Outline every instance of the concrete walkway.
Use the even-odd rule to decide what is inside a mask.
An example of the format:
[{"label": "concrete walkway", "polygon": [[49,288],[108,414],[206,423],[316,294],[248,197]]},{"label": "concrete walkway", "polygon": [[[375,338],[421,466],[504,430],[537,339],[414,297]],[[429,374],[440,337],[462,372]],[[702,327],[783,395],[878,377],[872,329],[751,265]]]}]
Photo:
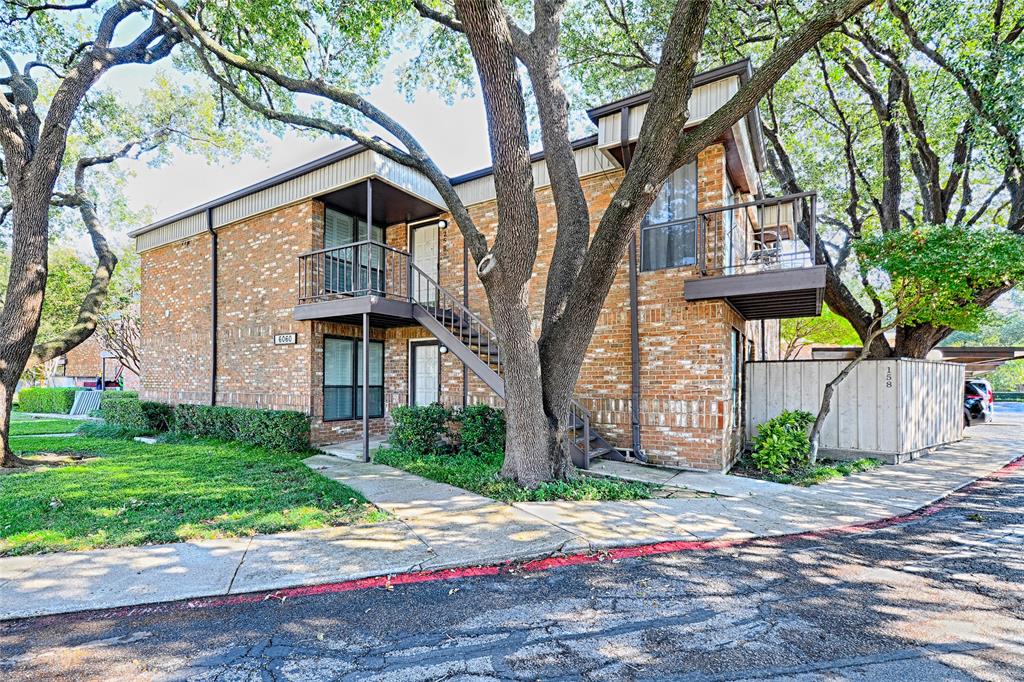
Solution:
[{"label": "concrete walkway", "polygon": [[926,505],[1024,455],[1024,415],[1013,415],[969,430],[966,440],[911,463],[883,467],[805,489],[721,475],[688,472],[675,474],[672,484],[717,494],[713,497],[685,497],[622,502],[561,502],[505,504],[387,467],[359,462],[325,454],[309,458],[307,464],[324,475],[355,488],[394,517],[386,523],[251,537],[81,552],[0,558],[0,620],[29,616],[267,590],[414,571],[499,562],[673,540],[741,539],[827,529],[905,514]]}]

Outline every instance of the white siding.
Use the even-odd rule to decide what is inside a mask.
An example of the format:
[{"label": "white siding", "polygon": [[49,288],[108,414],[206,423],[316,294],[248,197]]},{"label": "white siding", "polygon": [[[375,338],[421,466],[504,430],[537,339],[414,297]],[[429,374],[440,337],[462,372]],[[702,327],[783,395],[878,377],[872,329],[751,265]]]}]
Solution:
[{"label": "white siding", "polygon": [[[221,227],[295,202],[342,188],[371,177],[377,177],[444,210],[444,203],[428,179],[417,171],[402,166],[372,151],[367,150],[270,187],[235,199],[213,209],[212,220],[215,227]],[[199,234],[206,229],[204,212],[199,212],[140,235],[136,239],[136,247],[140,252]]]},{"label": "white siding", "polygon": [[[730,76],[695,88],[690,99],[690,115],[687,122],[687,126],[698,124],[726,103],[739,88],[739,76]],[[598,119],[598,147],[605,148],[621,145],[621,112],[615,112]],[[630,108],[629,133],[630,142],[638,138],[647,109],[647,103]]]},{"label": "white siding", "polygon": [[[951,363],[903,359],[865,360],[838,386],[832,408],[823,426],[820,443],[823,451],[835,450],[898,457],[961,439],[963,428],[962,403],[964,366]],[[825,384],[836,376],[849,361],[814,360],[810,361],[747,362],[747,434],[755,434],[757,425],[785,410],[801,409],[817,414]]]},{"label": "white siding", "polygon": [[[492,200],[496,197],[493,175],[488,175],[459,184],[455,188],[463,202],[467,206]],[[574,154],[579,175],[583,177],[615,169],[617,165],[598,150],[595,145],[575,150]],[[535,188],[541,188],[550,184],[546,163],[542,160],[533,162],[532,166]]]}]

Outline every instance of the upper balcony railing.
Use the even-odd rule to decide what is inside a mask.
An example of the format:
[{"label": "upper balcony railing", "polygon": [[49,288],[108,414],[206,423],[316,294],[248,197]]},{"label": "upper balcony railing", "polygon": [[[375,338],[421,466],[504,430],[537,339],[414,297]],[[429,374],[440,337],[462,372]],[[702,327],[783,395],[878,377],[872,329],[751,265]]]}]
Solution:
[{"label": "upper balcony railing", "polygon": [[697,222],[697,261],[701,276],[749,274],[810,267],[816,264],[816,195],[813,191],[785,196],[769,198],[700,211]]},{"label": "upper balcony railing", "polygon": [[302,254],[299,258],[299,304],[314,303],[348,297],[374,295],[410,301],[414,292],[410,292],[410,254],[376,241],[368,240]]}]

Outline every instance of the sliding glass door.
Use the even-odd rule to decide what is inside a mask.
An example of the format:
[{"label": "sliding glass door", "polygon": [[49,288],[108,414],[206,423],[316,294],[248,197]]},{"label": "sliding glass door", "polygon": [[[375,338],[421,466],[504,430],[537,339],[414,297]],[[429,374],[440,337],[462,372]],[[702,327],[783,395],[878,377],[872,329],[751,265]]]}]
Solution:
[{"label": "sliding glass door", "polygon": [[370,240],[381,243],[385,242],[384,227],[375,225],[369,229],[365,220],[328,207],[325,211],[324,236],[324,249],[331,249],[325,255],[325,280],[327,293],[360,293],[370,291],[384,293],[384,253],[382,247],[374,245],[350,246],[355,243]]}]

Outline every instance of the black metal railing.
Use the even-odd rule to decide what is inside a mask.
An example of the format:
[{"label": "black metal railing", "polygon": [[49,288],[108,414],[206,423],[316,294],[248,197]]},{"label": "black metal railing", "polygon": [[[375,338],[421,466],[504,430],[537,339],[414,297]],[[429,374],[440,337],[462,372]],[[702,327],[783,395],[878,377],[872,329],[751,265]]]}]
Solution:
[{"label": "black metal railing", "polygon": [[769,198],[700,211],[697,218],[696,259],[701,275],[720,275],[743,274],[807,267],[817,264],[816,193],[804,193]]},{"label": "black metal railing", "polygon": [[386,244],[369,240],[305,253],[299,256],[299,303],[310,303],[345,297],[375,295],[406,300],[410,299],[409,275],[410,255]]},{"label": "black metal railing", "polygon": [[497,334],[464,304],[461,299],[441,286],[414,264],[410,263],[412,301],[418,304],[429,312],[443,325],[479,356],[498,374],[502,373],[502,359]]},{"label": "black metal railing", "polygon": [[[503,360],[496,332],[461,302],[461,298],[447,290],[413,263],[410,254],[382,243],[370,240],[311,252],[299,255],[299,303],[313,303],[345,297],[375,295],[408,301],[426,310],[494,371],[499,377],[503,375]],[[571,443],[582,450],[584,469],[589,467],[591,448],[591,414],[575,400],[571,400],[566,417],[566,431]],[[388,391],[386,395],[387,409],[405,402],[405,394]]]}]

